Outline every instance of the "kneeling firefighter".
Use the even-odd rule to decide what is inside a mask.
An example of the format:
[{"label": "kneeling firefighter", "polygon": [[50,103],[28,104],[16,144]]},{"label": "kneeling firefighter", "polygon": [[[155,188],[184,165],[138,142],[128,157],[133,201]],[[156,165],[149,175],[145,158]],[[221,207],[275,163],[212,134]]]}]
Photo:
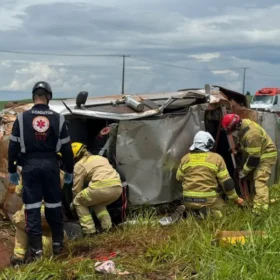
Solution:
[{"label": "kneeling firefighter", "polygon": [[[111,218],[106,206],[112,203],[118,199],[122,193],[122,185],[120,177],[116,170],[112,167],[107,159],[101,156],[93,155],[89,153],[85,145],[81,143],[75,142],[72,146],[75,164],[74,169],[73,194],[74,199],[72,205],[73,209],[73,205],[79,217],[79,219],[84,235],[91,235],[96,233],[95,225],[88,207],[92,207],[101,225],[102,230],[109,230],[112,226]],[[87,187],[83,189],[85,184]]]},{"label": "kneeling firefighter", "polygon": [[275,145],[270,137],[260,125],[248,119],[241,119],[237,114],[227,114],[222,121],[222,125],[226,132],[238,138],[241,149],[246,156],[247,154],[247,159],[242,169],[239,173],[240,180],[246,177],[253,172],[255,189],[253,209],[254,213],[259,213],[264,210],[268,210],[269,200],[269,190],[267,184],[271,174],[272,167],[276,164],[277,158],[277,150]]},{"label": "kneeling firefighter", "polygon": [[234,182],[230,176],[223,158],[217,153],[209,152],[213,149],[215,141],[210,133],[204,131],[200,131],[195,135],[193,144],[190,148],[190,153],[187,154],[182,158],[181,163],[177,171],[176,177],[178,181],[182,181],[184,202],[186,209],[192,212],[200,214],[206,214],[209,209],[214,215],[221,216],[222,214],[220,209],[226,204],[218,192],[218,183],[221,185],[223,192],[227,197],[228,199],[241,206],[244,206],[244,202],[242,198],[239,198],[235,190]]},{"label": "kneeling firefighter", "polygon": [[[25,220],[26,222],[25,213],[25,207],[23,204],[23,207],[13,215],[12,221],[14,225],[16,230],[15,239],[15,244],[13,254],[11,258],[11,265],[16,266],[14,265],[19,265],[29,261],[27,256],[28,242],[28,236],[25,230]],[[42,201],[42,205],[40,210],[41,214],[42,233],[43,253],[44,257],[49,257],[53,254],[52,245],[52,234],[51,229],[45,217],[45,210],[44,201]],[[19,183],[15,189],[15,193],[20,197],[22,197],[23,188],[22,181],[21,177]],[[65,173],[60,169],[60,177],[61,189],[64,185],[64,177]],[[64,232],[64,240],[67,240],[67,236]],[[57,157],[61,158],[60,152]]]}]

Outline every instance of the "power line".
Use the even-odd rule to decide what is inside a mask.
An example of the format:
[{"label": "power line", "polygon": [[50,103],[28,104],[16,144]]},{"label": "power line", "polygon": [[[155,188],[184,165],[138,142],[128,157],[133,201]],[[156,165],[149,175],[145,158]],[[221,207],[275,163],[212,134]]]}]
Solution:
[{"label": "power line", "polygon": [[202,69],[190,67],[181,66],[165,63],[160,62],[152,60],[142,59],[141,57],[141,59],[133,57],[131,59],[138,61],[146,62],[151,64],[155,64],[164,66],[169,67],[181,69],[191,70],[198,71],[215,71],[232,70],[239,70],[243,68],[241,67],[235,68],[217,69]]},{"label": "power line", "polygon": [[275,77],[279,78],[279,75],[267,74],[254,70],[256,69],[251,69],[252,73],[253,71],[254,73],[259,75],[271,77]]},{"label": "power line", "polygon": [[118,54],[70,54],[52,53],[42,53],[32,52],[14,51],[4,50],[0,49],[0,53],[4,53],[21,54],[34,55],[51,56],[55,56],[72,57],[119,57],[124,55]]}]

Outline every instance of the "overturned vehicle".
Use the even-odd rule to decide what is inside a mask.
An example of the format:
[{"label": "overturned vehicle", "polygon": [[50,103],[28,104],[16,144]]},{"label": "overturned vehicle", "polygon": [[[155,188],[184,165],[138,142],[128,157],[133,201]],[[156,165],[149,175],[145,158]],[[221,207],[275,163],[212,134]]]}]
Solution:
[{"label": "overturned vehicle", "polygon": [[[268,133],[279,149],[280,130],[277,122],[278,118],[274,113],[251,111],[246,96],[219,86],[213,86],[205,85],[204,89],[185,89],[175,92],[141,95],[129,95],[87,98],[87,92],[81,92],[76,99],[55,100],[50,103],[50,107],[57,112],[63,114],[68,122],[71,141],[85,143],[92,154],[99,154],[107,157],[110,162],[120,174],[123,182],[123,193],[119,199],[108,207],[110,213],[115,224],[121,223],[125,218],[127,206],[152,205],[158,205],[180,200],[182,195],[181,186],[176,180],[176,172],[182,157],[188,152],[193,140],[194,135],[200,130],[205,130],[211,133],[216,140],[214,150],[225,159],[229,171],[236,183],[236,190],[241,196],[252,191],[253,186],[248,181],[245,185],[240,184],[237,176],[238,163],[232,153],[232,146],[226,134],[221,127],[221,121],[224,114],[232,112],[239,114],[243,118],[248,118],[260,124]],[[15,187],[9,183],[7,169],[7,153],[10,133],[17,114],[32,107],[32,104],[10,104],[11,107],[4,109],[1,113],[0,151],[1,155],[0,170],[0,210],[2,214],[11,218],[14,213],[22,207],[22,201],[14,192]],[[69,206],[72,200],[71,186],[66,186],[63,192],[63,206],[66,220],[73,219]],[[278,183],[279,175],[278,169],[279,162],[277,162],[270,179],[270,184]]]}]

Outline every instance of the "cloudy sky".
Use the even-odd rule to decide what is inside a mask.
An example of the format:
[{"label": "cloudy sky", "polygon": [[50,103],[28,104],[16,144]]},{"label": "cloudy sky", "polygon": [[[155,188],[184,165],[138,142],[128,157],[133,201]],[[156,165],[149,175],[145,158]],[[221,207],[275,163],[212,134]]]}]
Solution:
[{"label": "cloudy sky", "polygon": [[[133,93],[175,91],[181,88],[196,87],[203,87],[205,83],[221,85],[242,92],[243,68],[248,66],[246,78],[246,91],[255,92],[258,88],[280,86],[279,74],[280,70],[280,3],[276,0],[237,0],[233,1],[217,0],[85,0],[76,1],[65,0],[0,0],[0,100],[11,100],[28,98],[34,83],[39,80],[49,81],[56,97],[75,97],[80,90],[87,90],[91,96],[117,94],[121,93],[122,58],[117,55],[130,55],[126,60],[125,93]],[[50,54],[46,55],[11,53],[3,51]],[[116,55],[104,57],[86,55]],[[75,56],[60,56],[51,54],[62,54]]]}]

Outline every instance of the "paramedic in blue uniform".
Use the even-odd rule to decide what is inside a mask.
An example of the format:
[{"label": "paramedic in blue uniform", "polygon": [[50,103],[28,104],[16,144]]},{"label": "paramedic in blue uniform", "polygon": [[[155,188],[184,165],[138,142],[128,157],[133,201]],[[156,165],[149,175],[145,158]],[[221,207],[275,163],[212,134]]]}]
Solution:
[{"label": "paramedic in blue uniform", "polygon": [[29,110],[22,113],[19,113],[13,127],[9,145],[8,158],[8,168],[10,180],[12,184],[17,185],[19,178],[17,171],[17,163],[21,158],[23,162],[22,174],[23,178],[23,201],[25,206],[26,226],[26,231],[28,235],[28,244],[29,250],[27,258],[31,261],[42,256],[42,234],[40,209],[43,199],[45,207],[45,217],[52,231],[53,249],[53,254],[56,255],[60,254],[63,248],[63,227],[62,196],[60,184],[60,171],[56,153],[61,151],[62,159],[65,169],[65,183],[71,183],[73,178],[73,154],[67,127],[64,116],[50,110],[48,104],[52,97],[52,91],[50,86],[47,82],[40,81],[35,84],[32,90],[34,106]]}]

